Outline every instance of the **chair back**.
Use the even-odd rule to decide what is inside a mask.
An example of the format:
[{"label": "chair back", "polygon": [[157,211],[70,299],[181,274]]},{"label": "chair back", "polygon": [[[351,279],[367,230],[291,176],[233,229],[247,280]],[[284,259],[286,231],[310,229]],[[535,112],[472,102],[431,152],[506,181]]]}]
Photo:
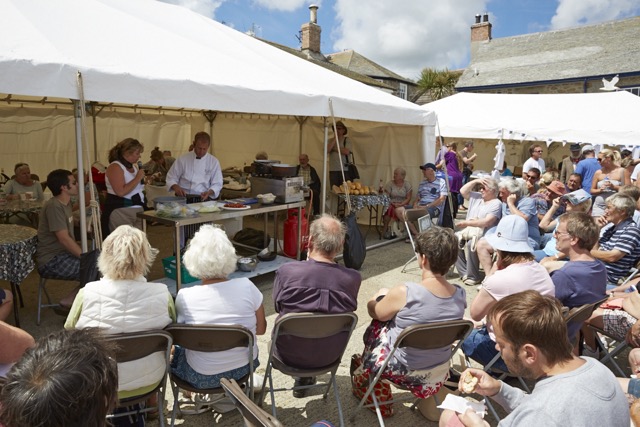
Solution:
[{"label": "chair back", "polygon": [[414,325],[405,328],[399,335],[394,346],[395,348],[404,347],[409,347],[422,350],[436,349],[452,345],[457,341],[459,342],[451,352],[454,353],[465,338],[470,334],[473,329],[473,323],[469,320],[456,320]]},{"label": "chair back", "polygon": [[245,426],[250,427],[283,427],[283,425],[273,416],[262,409],[247,396],[235,380],[223,378],[221,380],[221,384],[226,394],[233,402],[236,407],[241,413],[245,422]]},{"label": "chair back", "polygon": [[590,318],[593,312],[597,308],[608,299],[608,296],[596,302],[584,304],[580,306],[571,308],[564,314],[564,319],[567,324],[575,322],[583,323],[585,321]]},{"label": "chair back", "polygon": [[351,334],[357,323],[358,316],[354,313],[329,314],[319,313],[303,312],[301,313],[290,313],[286,314],[276,321],[273,332],[273,339],[275,340],[277,336],[282,336],[287,335],[302,338],[324,338],[336,335],[343,332],[347,332]]},{"label": "chair back", "polygon": [[115,353],[117,363],[127,362],[139,359],[160,351],[170,353],[173,340],[170,334],[161,330],[154,330],[152,331],[125,333],[107,336],[108,340],[116,342],[117,346]]},{"label": "chair back", "polygon": [[178,345],[186,349],[203,352],[217,352],[224,351],[239,347],[248,347],[252,354],[254,343],[254,337],[252,332],[248,329],[240,325],[190,324],[171,324],[164,329],[172,335],[174,341],[174,345]]},{"label": "chair back", "polygon": [[407,222],[415,222],[426,215],[428,215],[428,211],[426,209],[422,208],[415,208],[411,209],[405,209],[404,212],[404,216],[403,220]]}]

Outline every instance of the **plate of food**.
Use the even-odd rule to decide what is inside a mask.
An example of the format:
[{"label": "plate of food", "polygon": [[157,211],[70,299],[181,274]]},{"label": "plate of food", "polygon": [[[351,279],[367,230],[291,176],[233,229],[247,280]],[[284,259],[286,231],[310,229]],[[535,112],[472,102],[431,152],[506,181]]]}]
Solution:
[{"label": "plate of food", "polygon": [[237,211],[250,209],[251,207],[250,206],[239,203],[225,203],[222,207],[222,209],[227,210]]}]

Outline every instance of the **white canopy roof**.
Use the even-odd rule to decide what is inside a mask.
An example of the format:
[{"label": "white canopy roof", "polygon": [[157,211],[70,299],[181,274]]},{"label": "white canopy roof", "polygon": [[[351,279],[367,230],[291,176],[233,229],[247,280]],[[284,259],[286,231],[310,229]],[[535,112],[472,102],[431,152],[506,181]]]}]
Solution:
[{"label": "white canopy roof", "polygon": [[640,144],[640,97],[625,91],[606,93],[566,94],[527,94],[523,95],[503,94],[461,93],[424,105],[426,109],[436,112],[441,135],[453,137],[491,139],[509,139],[525,141],[563,142],[617,145],[631,146]]},{"label": "white canopy roof", "polygon": [[226,26],[181,7],[150,0],[3,0],[0,4],[0,84],[0,93],[79,99],[75,76],[79,70],[83,75],[85,99],[91,101],[237,112],[322,117],[330,116],[329,99],[333,104],[335,117],[414,125],[434,124],[433,115],[413,104],[312,64]]}]

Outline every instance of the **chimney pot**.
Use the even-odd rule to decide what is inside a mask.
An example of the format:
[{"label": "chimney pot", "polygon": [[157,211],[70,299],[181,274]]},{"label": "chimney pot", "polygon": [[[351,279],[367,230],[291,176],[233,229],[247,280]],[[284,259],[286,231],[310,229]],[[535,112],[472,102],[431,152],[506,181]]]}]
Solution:
[{"label": "chimney pot", "polygon": [[314,4],[313,4],[309,6],[310,14],[310,22],[316,24],[317,24],[317,14],[318,6]]},{"label": "chimney pot", "polygon": [[483,22],[489,22],[489,18],[488,13],[485,13],[483,16]]},{"label": "chimney pot", "polygon": [[476,14],[475,17],[475,23],[478,24],[481,22],[481,16],[480,14]]}]

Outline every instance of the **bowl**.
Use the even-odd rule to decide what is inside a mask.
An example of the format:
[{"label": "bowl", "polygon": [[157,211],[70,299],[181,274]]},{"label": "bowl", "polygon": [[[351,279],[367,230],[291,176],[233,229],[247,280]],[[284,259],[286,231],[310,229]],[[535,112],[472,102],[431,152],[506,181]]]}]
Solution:
[{"label": "bowl", "polygon": [[275,194],[270,193],[266,193],[268,194],[262,194],[257,196],[261,203],[265,205],[269,204],[273,204],[276,198]]},{"label": "bowl", "polygon": [[241,271],[248,272],[254,271],[257,265],[257,261],[255,258],[247,257],[242,257],[244,258],[239,258],[237,262],[238,269]]}]

